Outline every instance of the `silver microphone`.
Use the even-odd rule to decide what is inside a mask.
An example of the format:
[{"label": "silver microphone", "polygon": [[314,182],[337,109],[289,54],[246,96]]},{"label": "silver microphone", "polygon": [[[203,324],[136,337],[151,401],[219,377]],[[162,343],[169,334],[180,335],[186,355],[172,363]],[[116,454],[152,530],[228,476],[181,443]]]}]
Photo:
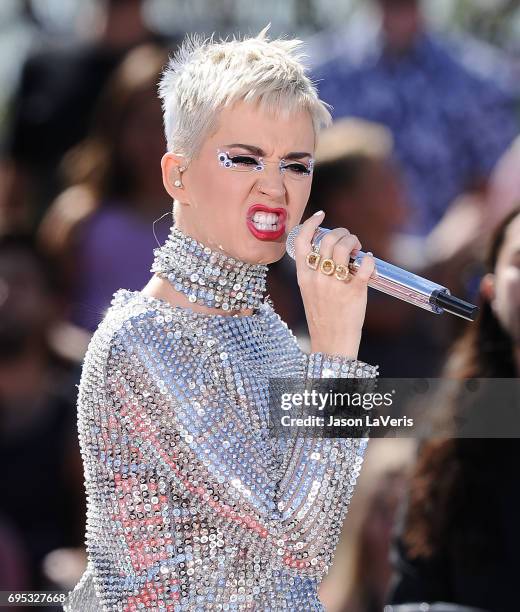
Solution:
[{"label": "silver microphone", "polygon": [[[445,311],[471,321],[475,320],[478,310],[477,306],[451,295],[449,289],[377,258],[374,258],[376,275],[369,279],[368,285],[373,288],[412,304],[430,311],[436,314],[441,314]],[[303,225],[297,225],[292,229],[287,238],[286,249],[291,258],[295,259],[295,251],[294,242]],[[318,227],[315,232],[311,241],[312,245],[319,248],[320,243],[324,236],[332,230],[326,228]],[[355,275],[360,266],[365,253],[360,250],[355,258],[350,258],[349,271]]]}]

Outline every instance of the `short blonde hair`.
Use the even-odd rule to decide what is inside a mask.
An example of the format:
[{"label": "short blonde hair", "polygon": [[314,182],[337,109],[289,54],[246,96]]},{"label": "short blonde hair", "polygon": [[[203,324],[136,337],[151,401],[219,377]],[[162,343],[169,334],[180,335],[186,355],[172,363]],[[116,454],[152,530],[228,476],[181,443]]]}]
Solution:
[{"label": "short blonde hair", "polygon": [[220,109],[239,101],[256,102],[269,113],[290,113],[304,109],[309,111],[316,134],[331,123],[331,117],[326,104],[319,99],[316,87],[306,73],[302,60],[304,56],[301,52],[302,41],[281,39],[269,41],[267,37],[268,26],[253,38],[227,40],[215,42],[213,38],[188,37],[164,70],[159,86],[159,95],[162,101],[165,132],[168,151],[183,154],[190,159],[196,154],[204,139],[215,128]]}]

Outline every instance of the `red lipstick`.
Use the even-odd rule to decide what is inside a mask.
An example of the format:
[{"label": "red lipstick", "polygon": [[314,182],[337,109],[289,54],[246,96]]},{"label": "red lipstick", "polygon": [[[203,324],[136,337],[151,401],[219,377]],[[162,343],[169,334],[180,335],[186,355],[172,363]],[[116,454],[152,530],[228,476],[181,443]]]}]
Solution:
[{"label": "red lipstick", "polygon": [[[253,204],[248,210],[246,223],[250,231],[257,239],[266,241],[275,240],[284,235],[285,231],[285,223],[287,216],[287,211],[283,208],[274,208],[261,204]],[[274,213],[278,214],[277,229],[273,231],[271,230],[261,230],[254,226],[253,220],[254,214],[258,211],[269,213]]]}]

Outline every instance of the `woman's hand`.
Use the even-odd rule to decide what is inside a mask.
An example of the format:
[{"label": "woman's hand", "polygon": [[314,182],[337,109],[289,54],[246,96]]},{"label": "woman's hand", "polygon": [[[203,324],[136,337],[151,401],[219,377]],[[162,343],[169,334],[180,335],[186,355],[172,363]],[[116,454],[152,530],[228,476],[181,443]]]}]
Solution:
[{"label": "woman's hand", "polygon": [[[315,231],[323,220],[324,212],[320,211],[305,221],[295,240],[295,257],[297,269],[297,277],[304,305],[309,332],[312,352],[335,354],[357,359],[367,301],[367,283],[375,268],[374,258],[368,253],[355,275],[349,275],[348,280],[338,280],[333,274],[329,276],[320,271],[319,266],[315,271],[306,264],[306,256],[312,250],[311,241]],[[361,249],[361,242],[345,228],[337,228],[325,235],[320,244],[320,263],[325,258],[333,259],[336,264],[348,265],[351,256],[354,257]]]}]

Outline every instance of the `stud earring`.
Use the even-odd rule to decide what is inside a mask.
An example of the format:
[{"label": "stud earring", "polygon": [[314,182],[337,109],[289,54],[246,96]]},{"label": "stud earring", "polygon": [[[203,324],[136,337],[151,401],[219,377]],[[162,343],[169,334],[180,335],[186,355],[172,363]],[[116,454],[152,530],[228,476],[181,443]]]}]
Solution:
[{"label": "stud earring", "polygon": [[[180,179],[181,178],[174,180],[174,186],[179,188],[182,187],[182,183]],[[180,174],[187,168],[183,166],[178,168],[179,174]]]}]

